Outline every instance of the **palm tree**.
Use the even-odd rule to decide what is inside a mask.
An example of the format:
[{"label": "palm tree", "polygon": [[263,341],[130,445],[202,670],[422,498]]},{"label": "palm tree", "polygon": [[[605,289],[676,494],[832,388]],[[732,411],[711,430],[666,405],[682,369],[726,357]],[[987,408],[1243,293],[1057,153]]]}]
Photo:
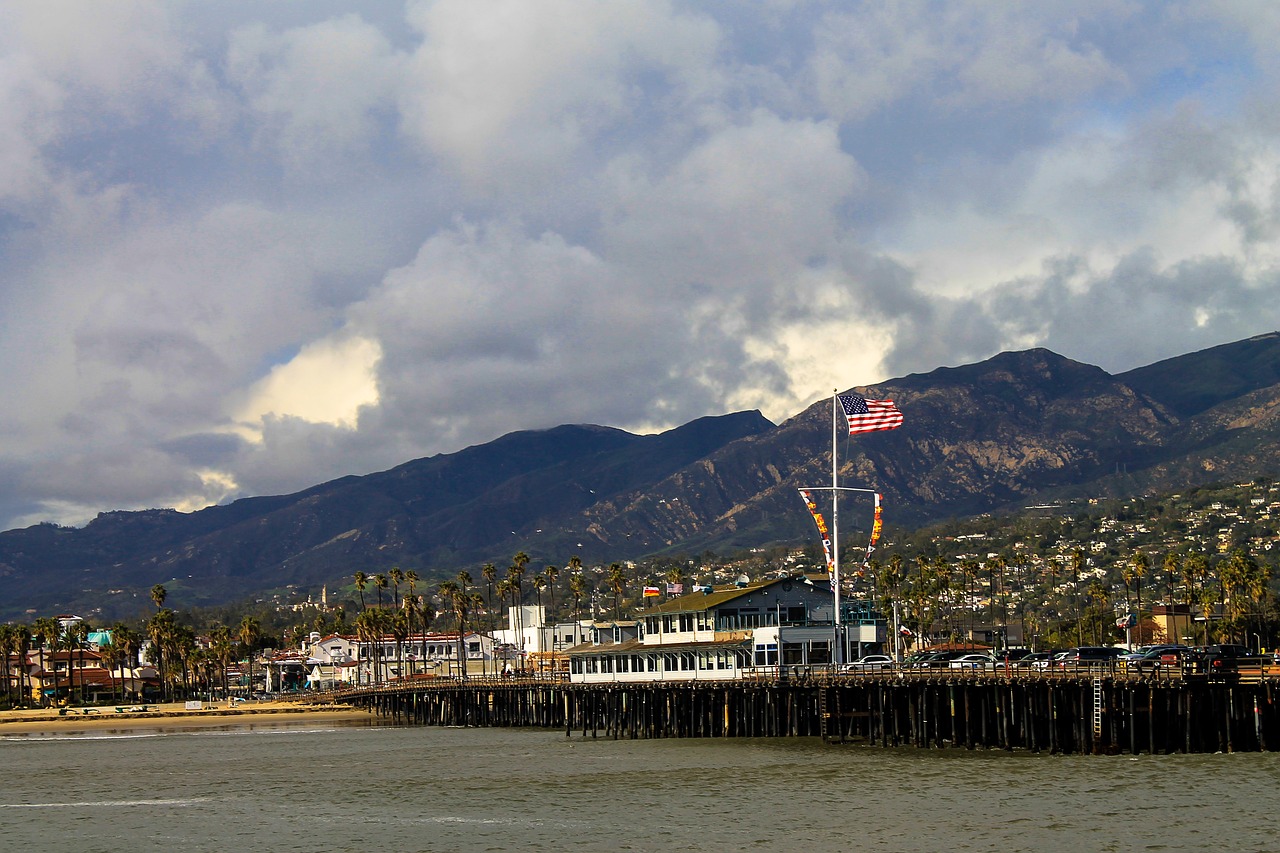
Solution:
[{"label": "palm tree", "polygon": [[495,614],[493,606],[493,595],[497,578],[497,568],[492,562],[483,564],[481,574],[486,583],[486,601],[485,608],[487,616],[487,629],[491,635],[495,627]]},{"label": "palm tree", "polygon": [[1207,575],[1203,580],[1198,593],[1198,601],[1205,623],[1205,645],[1210,644],[1210,635],[1211,621],[1217,604],[1221,596],[1221,590],[1214,587],[1211,583],[1211,579]]},{"label": "palm tree", "polygon": [[1077,646],[1084,646],[1083,633],[1083,617],[1080,593],[1080,576],[1086,562],[1083,552],[1078,548],[1072,552],[1071,561],[1077,626]]},{"label": "palm tree", "polygon": [[227,625],[219,623],[214,625],[211,634],[211,646],[210,650],[214,659],[218,663],[221,673],[221,679],[224,699],[230,697],[227,672],[230,666],[233,654],[233,639],[231,629]]},{"label": "palm tree", "polygon": [[[32,627],[35,636],[41,639],[41,657],[42,669],[52,673],[53,689],[52,696],[56,702],[59,690],[57,673],[56,653],[61,644],[62,632],[61,625],[54,619],[50,617],[40,617],[33,621]],[[47,705],[48,691],[44,691],[43,703]]]},{"label": "palm tree", "polygon": [[620,563],[615,562],[610,565],[606,580],[613,593],[615,608],[615,621],[620,621],[620,597],[625,587],[626,579],[622,567]]},{"label": "palm tree", "polygon": [[243,649],[247,652],[248,662],[248,692],[252,695],[253,685],[253,657],[262,636],[261,622],[251,616],[246,614],[242,619],[237,629],[237,637],[240,641]]},{"label": "palm tree", "polygon": [[406,609],[402,607],[394,612],[391,616],[389,624],[389,629],[396,645],[397,672],[399,678],[403,681],[405,677],[403,652],[404,644],[410,634],[409,615]]},{"label": "palm tree", "polygon": [[5,694],[6,704],[12,707],[16,706],[13,687],[12,668],[12,657],[16,652],[18,627],[12,624],[6,623],[0,626],[0,655],[3,655],[3,661],[5,684]]},{"label": "palm tree", "polygon": [[524,660],[524,636],[523,613],[521,607],[523,599],[522,579],[530,558],[521,550],[513,558],[512,564],[508,568],[507,576],[513,587],[512,593],[516,626],[508,626],[513,628],[518,639],[519,660],[522,667]]},{"label": "palm tree", "polygon": [[357,635],[363,646],[369,650],[370,674],[369,672],[370,683],[375,684],[380,681],[379,663],[382,632],[382,617],[385,611],[378,609],[368,609],[358,614],[356,620],[356,627]]},{"label": "palm tree", "polygon": [[19,668],[18,686],[24,706],[30,704],[31,696],[30,670],[27,664],[33,633],[31,628],[20,623],[15,626],[16,635],[15,644],[15,651]]},{"label": "palm tree", "polygon": [[[961,579],[964,593],[967,599],[974,595],[980,567],[977,561],[973,559],[967,559],[960,562]],[[974,613],[971,601],[966,600],[965,609],[969,624],[966,642],[971,640],[973,632],[973,623]]]},{"label": "palm tree", "polygon": [[[1207,582],[1209,571],[1207,558],[1202,554],[1191,554],[1182,563],[1182,574],[1185,591],[1186,603],[1188,607],[1188,618],[1191,616],[1192,607],[1200,601],[1197,584]],[[1204,645],[1208,645],[1208,621],[1206,617]]]},{"label": "palm tree", "polygon": [[167,591],[164,586],[160,584],[156,584],[151,588],[150,595],[158,611],[162,609],[167,596]]},{"label": "palm tree", "polygon": [[389,584],[388,577],[384,574],[378,573],[374,575],[373,582],[378,595],[378,607],[383,608],[382,597],[382,591],[388,588]]},{"label": "palm tree", "polygon": [[398,567],[394,567],[388,571],[389,579],[392,585],[393,591],[393,601],[392,608],[397,610],[400,606],[399,597],[399,584],[403,581],[404,577],[402,570]]},{"label": "palm tree", "polygon": [[456,620],[457,640],[457,658],[460,678],[466,678],[467,674],[464,637],[467,615],[470,603],[470,598],[463,584],[458,581],[446,580],[439,585],[438,592],[442,600],[453,610]]},{"label": "palm tree", "polygon": [[549,564],[544,569],[543,574],[547,580],[547,585],[550,598],[550,615],[549,620],[554,626],[555,620],[556,607],[555,598],[555,587],[560,571],[558,567]]},{"label": "palm tree", "polygon": [[[1266,564],[1260,563],[1250,558],[1250,569],[1245,579],[1244,589],[1254,604],[1258,619],[1259,638],[1264,632],[1264,620],[1267,600],[1270,596],[1271,567]],[[1257,649],[1259,655],[1262,649]]]},{"label": "palm tree", "polygon": [[[586,580],[580,570],[570,577],[569,584],[570,591],[574,604],[574,642],[578,643],[581,620],[581,603],[587,592]],[[576,560],[576,556],[570,561]]]},{"label": "palm tree", "polygon": [[1137,642],[1142,643],[1142,606],[1141,591],[1142,581],[1149,571],[1150,565],[1149,558],[1140,550],[1135,550],[1131,556],[1128,564],[1124,571],[1124,580],[1126,584],[1135,588],[1137,606],[1136,610]]},{"label": "palm tree", "polygon": [[539,628],[539,638],[537,643],[535,644],[540,651],[542,650],[542,641],[545,636],[545,628],[546,622],[545,613],[542,609],[541,596],[541,592],[547,585],[547,580],[544,574],[538,573],[533,576],[532,581],[535,591],[536,602],[539,613],[542,614],[542,627]]},{"label": "palm tree", "polygon": [[68,652],[75,652],[77,666],[73,666],[70,656],[68,661],[69,679],[69,700],[75,692],[75,676],[78,669],[80,678],[79,702],[84,703],[84,691],[83,654],[87,644],[88,636],[90,632],[88,624],[81,620],[70,624],[65,631],[65,642]]},{"label": "palm tree", "polygon": [[1179,638],[1172,635],[1172,631],[1176,629],[1178,622],[1174,607],[1175,601],[1175,579],[1180,575],[1180,556],[1174,551],[1170,551],[1165,554],[1162,564],[1162,568],[1166,583],[1167,621],[1166,641],[1171,643],[1177,642]]},{"label": "palm tree", "polygon": [[170,676],[169,672],[171,661],[168,653],[171,637],[175,626],[172,610],[160,609],[146,623],[147,638],[150,644],[150,655],[159,673],[162,700],[168,698]]},{"label": "palm tree", "polygon": [[366,608],[364,596],[364,591],[368,582],[368,576],[362,571],[356,571],[354,574],[354,583],[359,595],[361,606],[363,612]]}]

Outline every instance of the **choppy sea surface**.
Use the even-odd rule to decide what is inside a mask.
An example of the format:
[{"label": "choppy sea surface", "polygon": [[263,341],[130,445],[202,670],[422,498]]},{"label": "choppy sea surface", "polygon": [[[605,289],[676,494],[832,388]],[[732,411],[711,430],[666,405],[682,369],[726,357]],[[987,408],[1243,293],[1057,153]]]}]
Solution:
[{"label": "choppy sea surface", "polygon": [[1111,757],[834,746],[808,739],[612,741],[538,730],[425,728],[362,724],[254,725],[221,728],[100,731],[77,736],[0,736],[0,844],[11,851],[771,851],[1137,851],[1280,851],[1280,754]]}]

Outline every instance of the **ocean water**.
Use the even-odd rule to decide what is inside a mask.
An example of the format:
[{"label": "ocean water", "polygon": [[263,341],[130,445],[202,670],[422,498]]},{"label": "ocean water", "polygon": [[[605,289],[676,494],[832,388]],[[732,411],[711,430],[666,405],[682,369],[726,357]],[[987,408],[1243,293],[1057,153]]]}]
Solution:
[{"label": "ocean water", "polygon": [[7,851],[805,851],[1170,851],[1280,851],[1280,756],[1264,754],[1114,757],[835,746],[808,739],[612,741],[538,730],[423,728],[374,724],[255,724],[220,728],[105,731],[78,736],[0,737],[0,838]]}]

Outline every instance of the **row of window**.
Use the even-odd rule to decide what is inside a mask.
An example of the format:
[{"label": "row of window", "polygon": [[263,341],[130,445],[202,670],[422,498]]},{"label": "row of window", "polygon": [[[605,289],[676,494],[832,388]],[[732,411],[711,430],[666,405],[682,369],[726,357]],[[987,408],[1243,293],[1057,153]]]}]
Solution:
[{"label": "row of window", "polygon": [[691,651],[649,654],[574,656],[570,662],[570,673],[577,674],[642,673],[676,672],[700,670],[725,670],[744,667],[747,663],[747,653],[729,650],[695,652]]},{"label": "row of window", "polygon": [[789,666],[827,664],[831,662],[831,640],[812,640],[807,643],[801,642],[782,642],[781,647],[781,661],[779,661],[779,643],[757,643],[754,648],[753,663],[757,666],[775,666],[779,664]]},{"label": "row of window", "polygon": [[642,622],[644,632],[650,634],[721,630],[738,630],[786,624],[808,624],[808,612],[804,605],[786,605],[767,610],[756,608],[722,608],[713,615],[710,611],[648,616]]}]

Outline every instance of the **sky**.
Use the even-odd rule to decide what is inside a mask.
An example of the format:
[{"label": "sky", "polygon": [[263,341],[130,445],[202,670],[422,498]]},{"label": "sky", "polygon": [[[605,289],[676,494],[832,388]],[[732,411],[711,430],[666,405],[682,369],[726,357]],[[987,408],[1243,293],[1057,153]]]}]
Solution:
[{"label": "sky", "polygon": [[515,430],[588,422],[648,433],[704,416],[756,408],[778,423],[831,392],[1037,346],[1116,372],[1280,328],[1280,5],[1267,2],[733,2],[460,0],[377,2],[8,0],[0,5],[0,530],[47,521],[78,526],[104,510],[173,507],[187,511],[249,495],[279,494],[488,441]]}]

